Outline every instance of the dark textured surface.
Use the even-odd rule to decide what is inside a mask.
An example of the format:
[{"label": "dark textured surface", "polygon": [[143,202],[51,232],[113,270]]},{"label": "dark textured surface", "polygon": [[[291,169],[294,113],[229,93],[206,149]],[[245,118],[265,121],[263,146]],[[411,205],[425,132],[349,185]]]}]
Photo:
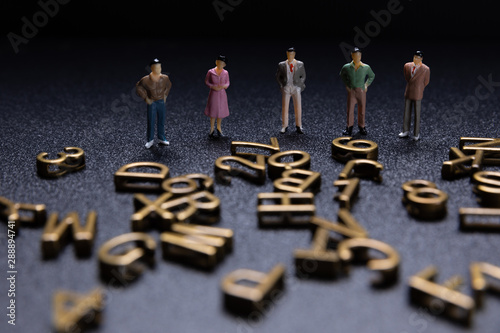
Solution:
[{"label": "dark textured surface", "polygon": [[[337,74],[345,61],[337,47],[326,40],[296,42],[297,58],[305,63],[307,74],[306,89],[302,95],[304,135],[291,134],[279,135],[281,98],[274,76],[278,62],[282,60],[289,41],[232,40],[215,42],[191,39],[173,41],[159,40],[38,40],[31,42],[25,51],[14,57],[6,53],[1,68],[0,95],[1,175],[0,194],[14,201],[46,204],[49,212],[67,213],[75,209],[82,217],[91,208],[98,212],[98,231],[91,259],[77,259],[71,245],[66,247],[56,260],[41,260],[40,245],[41,229],[22,229],[17,240],[17,326],[7,326],[5,316],[0,325],[1,332],[47,332],[51,330],[51,302],[53,292],[60,288],[85,292],[97,286],[105,287],[107,299],[101,332],[490,332],[498,332],[500,301],[498,297],[487,295],[485,308],[476,312],[473,328],[467,329],[409,305],[407,281],[409,276],[431,264],[438,265],[440,282],[457,273],[465,277],[464,293],[470,294],[468,268],[471,261],[485,261],[498,265],[500,234],[463,233],[458,230],[458,207],[477,206],[468,179],[445,181],[440,176],[441,163],[448,158],[448,147],[457,146],[460,136],[499,137],[498,107],[500,86],[485,100],[477,100],[478,75],[500,82],[500,69],[494,52],[477,52],[498,47],[493,43],[434,44],[422,42],[418,44],[426,53],[424,61],[431,69],[431,84],[427,87],[422,105],[421,142],[398,139],[402,121],[404,81],[402,73],[403,64],[411,59],[415,44],[373,42],[362,58],[377,74],[367,96],[367,138],[379,144],[379,162],[384,165],[383,181],[380,185],[362,179],[360,195],[351,212],[374,238],[388,243],[400,252],[402,262],[399,282],[391,289],[377,290],[370,287],[370,274],[366,268],[354,266],[349,276],[333,281],[295,278],[292,254],[294,249],[310,247],[311,234],[306,230],[262,230],[257,227],[256,204],[258,192],[272,192],[272,180],[260,187],[234,177],[231,186],[216,185],[215,194],[222,200],[220,226],[235,231],[235,250],[211,273],[162,260],[158,247],[156,269],[145,273],[139,281],[124,288],[113,288],[102,284],[97,277],[97,250],[107,239],[130,231],[130,217],[133,212],[132,194],[115,193],[112,174],[122,165],[138,161],[155,161],[168,165],[172,176],[196,172],[213,175],[214,160],[229,153],[232,139],[268,143],[270,137],[277,136],[282,151],[297,149],[311,153],[311,169],[322,173],[322,189],[315,199],[318,216],[334,220],[339,206],[332,199],[336,189],[331,185],[344,166],[331,158],[330,145],[345,126],[345,91]],[[281,261],[287,268],[286,293],[270,310],[257,317],[245,318],[232,315],[223,310],[220,282],[224,275],[240,267],[267,271]],[[134,82],[147,73],[144,66],[155,56],[164,60],[163,70],[169,73],[174,86],[167,100],[167,135],[171,146],[145,149],[145,106],[133,93]],[[223,121],[224,139],[208,140],[209,121],[203,114],[208,90],[202,81],[221,49],[228,56],[231,85],[228,91],[230,116]],[[409,217],[401,204],[401,184],[417,177],[433,181],[450,196],[447,217],[440,222],[424,223]],[[35,156],[45,150],[52,158],[66,146],[77,146],[86,150],[87,169],[55,180],[40,179],[36,174]],[[0,295],[0,305],[5,307],[7,286],[4,282]],[[0,226],[1,240],[5,245],[6,225]],[[6,258],[6,246],[1,246],[0,256]],[[458,104],[465,101],[469,103],[467,109]],[[150,233],[156,240],[160,236],[156,231]]]}]

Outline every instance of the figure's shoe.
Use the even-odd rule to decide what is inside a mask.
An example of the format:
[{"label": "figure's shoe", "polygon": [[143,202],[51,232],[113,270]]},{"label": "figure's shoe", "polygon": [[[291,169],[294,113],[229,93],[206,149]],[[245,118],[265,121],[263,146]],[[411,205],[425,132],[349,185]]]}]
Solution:
[{"label": "figure's shoe", "polygon": [[159,140],[159,144],[167,146],[170,144],[169,141],[165,140],[161,140],[160,142]]},{"label": "figure's shoe", "polygon": [[367,132],[366,127],[359,127],[358,125],[359,131],[362,135],[367,135]]},{"label": "figure's shoe", "polygon": [[213,137],[214,135],[214,131],[216,130],[212,129],[209,134],[209,137]]},{"label": "figure's shoe", "polygon": [[342,133],[344,135],[352,136],[353,126],[349,126],[351,127],[346,127],[345,131],[344,129]]},{"label": "figure's shoe", "polygon": [[150,141],[145,144],[145,146],[147,149],[151,148],[154,142],[153,140]]},{"label": "figure's shoe", "polygon": [[223,135],[222,131],[218,129],[216,130],[219,137],[222,137]]},{"label": "figure's shoe", "polygon": [[282,127],[280,131],[281,134],[283,134],[287,132],[287,127]]},{"label": "figure's shoe", "polygon": [[405,132],[398,133],[400,134],[398,135],[400,138],[404,138],[409,136],[409,131],[405,131]]},{"label": "figure's shoe", "polygon": [[416,135],[418,136],[414,136],[411,138],[415,141],[418,141],[420,139],[420,135]]},{"label": "figure's shoe", "polygon": [[304,134],[303,129],[302,127],[298,126],[296,126],[296,132],[299,134]]}]

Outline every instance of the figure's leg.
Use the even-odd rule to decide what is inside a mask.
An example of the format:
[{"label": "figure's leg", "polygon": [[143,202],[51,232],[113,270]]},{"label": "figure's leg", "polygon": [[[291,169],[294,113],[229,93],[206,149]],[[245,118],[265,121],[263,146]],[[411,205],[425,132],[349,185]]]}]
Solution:
[{"label": "figure's leg", "polygon": [[404,115],[403,124],[403,132],[409,132],[411,119],[411,100],[407,99],[405,99]]},{"label": "figure's leg", "polygon": [[165,116],[166,112],[165,105],[163,101],[164,100],[161,100],[156,102],[157,116],[157,135],[158,139],[162,141],[166,141],[165,130]]},{"label": "figure's leg", "polygon": [[221,128],[221,124],[222,118],[217,118],[217,128],[220,133],[222,133]]},{"label": "figure's leg", "polygon": [[350,89],[352,91],[348,92],[347,101],[347,127],[352,127],[354,123],[354,109],[356,102],[355,93],[354,89]]},{"label": "figure's leg", "polygon": [[288,127],[288,115],[289,109],[290,95],[286,90],[286,88],[283,88],[282,95],[282,127],[284,128]]},{"label": "figure's leg", "polygon": [[358,126],[361,128],[365,128],[365,119],[366,99],[366,91],[359,89],[356,94],[356,99],[358,106]]},{"label": "figure's leg", "polygon": [[156,118],[155,109],[152,103],[151,105],[147,105],[147,131],[146,135],[147,137],[147,142],[153,141],[154,137],[154,123]]},{"label": "figure's leg", "polygon": [[213,134],[214,131],[214,127],[216,118],[211,117],[210,120],[210,134]]},{"label": "figure's leg", "polygon": [[414,119],[414,136],[417,137],[419,136],[420,126],[420,122],[421,104],[421,100],[416,100],[418,101],[414,101],[415,114]]},{"label": "figure's leg", "polygon": [[302,115],[301,98],[301,93],[300,88],[297,88],[293,95],[292,96],[294,105],[295,117],[295,122],[297,127],[302,128],[302,124],[301,119]]}]

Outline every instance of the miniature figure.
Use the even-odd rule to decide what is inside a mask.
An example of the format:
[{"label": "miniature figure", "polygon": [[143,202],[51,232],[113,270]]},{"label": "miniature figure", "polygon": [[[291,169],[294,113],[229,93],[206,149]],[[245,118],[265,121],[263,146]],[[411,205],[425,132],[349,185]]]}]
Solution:
[{"label": "miniature figure", "polygon": [[376,76],[369,65],[361,62],[361,58],[362,54],[359,48],[355,47],[351,52],[352,62],[346,64],[341,68],[340,76],[345,86],[348,93],[347,100],[347,126],[343,133],[345,135],[351,136],[354,123],[354,108],[356,103],[358,106],[358,124],[359,130],[362,135],[367,135],[365,124],[366,93],[368,87],[373,81]]},{"label": "miniature figure", "polygon": [[230,83],[228,71],[223,68],[227,65],[227,58],[221,54],[215,62],[216,66],[208,71],[205,79],[205,83],[210,89],[206,107],[204,113],[206,116],[210,117],[210,131],[209,135],[211,138],[214,134],[214,128],[215,122],[217,119],[217,132],[218,136],[223,136],[221,128],[221,120],[229,115],[229,111],[226,90],[229,87]]},{"label": "miniature figure", "polygon": [[168,76],[161,73],[161,61],[156,58],[150,63],[151,73],[143,77],[136,85],[136,92],[140,97],[144,99],[147,104],[147,142],[144,146],[148,149],[154,144],[155,121],[157,124],[157,136],[159,140],[159,144],[165,145],[169,145],[169,141],[166,140],[164,127],[165,119],[165,102],[172,85]]},{"label": "miniature figure", "polygon": [[420,137],[419,133],[420,127],[421,99],[422,100],[425,87],[430,83],[430,68],[423,63],[423,52],[419,51],[415,51],[413,59],[413,62],[409,62],[404,65],[404,76],[407,83],[404,96],[405,98],[405,103],[403,125],[403,131],[399,135],[400,138],[408,137],[410,128],[412,107],[414,110],[414,127],[413,140],[418,141]]},{"label": "miniature figure", "polygon": [[296,129],[297,133],[303,134],[303,131],[301,119],[302,114],[301,101],[301,93],[305,88],[306,73],[304,63],[295,59],[296,50],[292,47],[287,50],[287,60],[279,63],[276,78],[282,93],[282,127],[280,133],[286,133],[288,126],[288,117],[290,97],[294,98],[293,99],[295,115]]}]

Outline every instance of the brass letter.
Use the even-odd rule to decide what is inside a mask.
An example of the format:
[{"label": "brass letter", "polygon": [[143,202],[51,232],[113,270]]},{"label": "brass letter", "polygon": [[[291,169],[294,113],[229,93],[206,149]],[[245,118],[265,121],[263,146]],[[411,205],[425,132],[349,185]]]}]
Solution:
[{"label": "brass letter", "polygon": [[[273,293],[280,291],[284,288],[284,280],[285,266],[282,264],[278,264],[268,273],[261,272],[248,269],[239,269],[232,272],[225,276],[222,281],[221,286],[224,293],[225,305],[230,311],[237,312],[250,313],[255,310],[262,310],[264,304],[267,300],[273,302]],[[246,281],[254,282],[256,286],[248,286],[237,282]]]},{"label": "brass letter", "polygon": [[[169,168],[162,164],[154,162],[137,162],[135,163],[131,163],[123,166],[114,174],[114,180],[116,191],[152,192],[162,192],[161,184],[169,177]],[[142,168],[147,167],[161,170],[159,173],[135,172],[130,172],[127,170],[134,168]]]}]

